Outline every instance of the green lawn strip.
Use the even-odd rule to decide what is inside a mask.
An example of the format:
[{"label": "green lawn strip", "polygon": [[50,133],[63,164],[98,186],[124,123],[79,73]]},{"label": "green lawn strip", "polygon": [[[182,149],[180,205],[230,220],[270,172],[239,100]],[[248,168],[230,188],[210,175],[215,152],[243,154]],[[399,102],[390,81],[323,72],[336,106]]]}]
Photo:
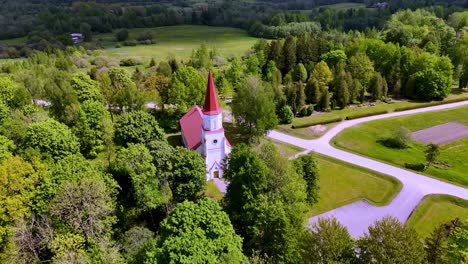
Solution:
[{"label": "green lawn strip", "polygon": [[320,137],[324,134],[331,128],[336,124],[326,124],[326,130],[322,132],[315,132],[310,129],[310,127],[298,128],[292,128],[290,124],[288,125],[280,125],[275,128],[277,131],[293,136],[304,139],[315,139]]},{"label": "green lawn strip", "polygon": [[209,180],[206,185],[205,196],[206,196],[217,201],[223,199],[223,195],[215,184],[213,180]]},{"label": "green lawn strip", "polygon": [[104,53],[109,56],[121,58],[128,57],[138,57],[149,60],[150,58],[154,58],[158,60],[166,59],[169,55],[174,55],[176,58],[185,60],[190,57],[193,49],[199,48],[201,44],[205,43],[210,48],[215,47],[221,55],[227,58],[233,56],[240,56],[250,49],[257,40],[256,38],[248,36],[245,30],[226,27],[216,27],[193,25],[184,25],[180,26],[173,26],[149,28],[145,28],[129,29],[130,35],[130,39],[135,39],[140,34],[144,32],[150,32],[154,35],[155,44],[145,45],[114,47],[118,44],[113,33],[93,35],[93,39],[102,43],[106,49]]},{"label": "green lawn strip", "polygon": [[349,9],[355,9],[366,8],[366,5],[361,3],[343,2],[345,3],[339,3],[335,4],[325,5],[319,6],[319,8],[329,8],[338,11],[345,11]]},{"label": "green lawn strip", "polygon": [[270,139],[274,145],[278,148],[279,151],[283,156],[288,157],[288,158],[293,156],[300,152],[304,151],[305,149],[292,145],[275,140],[272,140]]},{"label": "green lawn strip", "polygon": [[292,126],[297,127],[306,127],[314,124],[335,122],[339,119],[343,120],[348,117],[359,116],[367,116],[381,114],[387,112],[392,112],[396,110],[401,110],[410,108],[412,109],[453,102],[461,100],[468,100],[468,92],[463,92],[457,89],[454,89],[452,94],[442,101],[424,102],[405,101],[392,103],[376,102],[373,106],[368,105],[360,107],[347,107],[343,109],[324,113],[314,114],[308,117],[296,118],[293,121]]},{"label": "green lawn strip", "polygon": [[388,204],[398,193],[402,189],[402,184],[395,178],[366,169],[349,163],[344,162],[319,154],[315,154],[319,161],[320,177],[320,195],[319,202],[315,205],[311,207],[308,213],[308,217],[314,216],[359,200],[365,200],[374,205],[381,206]]},{"label": "green lawn strip", "polygon": [[421,202],[415,210],[413,211],[406,224],[407,225],[415,229],[418,234],[422,237],[425,238],[431,235],[432,231],[441,224],[457,218],[464,220],[468,219],[468,201],[455,197],[447,195],[427,195]]},{"label": "green lawn strip", "polygon": [[[449,122],[459,122],[468,124],[468,106],[458,108],[399,117],[368,122],[346,129],[339,134],[332,140],[332,144],[341,149],[352,152],[394,165],[401,167],[405,167],[405,163],[414,164],[425,163],[425,145],[420,143],[414,142],[410,148],[404,149],[394,149],[388,148],[379,143],[378,140],[387,138],[392,136],[394,131],[400,127],[404,127],[414,132],[423,129]],[[441,153],[438,160],[446,163],[450,165],[449,169],[436,168],[432,166],[425,171],[419,173],[463,186],[468,186],[468,177],[465,175],[468,170],[468,138],[453,142],[441,146]]]}]

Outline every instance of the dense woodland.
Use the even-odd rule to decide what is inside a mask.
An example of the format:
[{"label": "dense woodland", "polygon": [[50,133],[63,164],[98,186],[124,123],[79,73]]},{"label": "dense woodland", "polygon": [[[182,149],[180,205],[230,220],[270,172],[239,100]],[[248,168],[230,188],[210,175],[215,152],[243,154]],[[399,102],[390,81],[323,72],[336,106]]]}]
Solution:
[{"label": "dense woodland", "polygon": [[[468,85],[468,12],[459,11],[467,1],[446,1],[442,3],[423,1],[389,1],[389,7],[376,13],[375,17],[354,28],[345,28],[360,10],[338,13],[327,8],[309,17],[290,11],[277,12],[279,7],[286,9],[311,8],[320,3],[308,1],[264,1],[242,6],[235,1],[217,2],[205,9],[192,7],[187,1],[149,3],[134,5],[59,2],[54,6],[39,3],[7,1],[0,9],[18,11],[14,26],[8,14],[1,17],[4,38],[28,35],[30,45],[11,52],[26,58],[1,63],[0,87],[0,263],[365,263],[464,263],[467,259],[468,223],[457,219],[441,225],[424,241],[411,229],[389,217],[375,223],[366,235],[356,240],[334,219],[320,221],[309,229],[305,225],[307,207],[313,206],[318,200],[320,173],[313,153],[291,161],[281,156],[273,143],[260,140],[266,131],[281,123],[290,123],[294,117],[310,115],[314,111],[329,111],[368,101],[390,101],[394,98],[407,98],[426,101],[446,99],[454,85],[462,88]],[[118,60],[104,56],[100,50],[87,45],[67,46],[60,39],[71,31],[89,32],[90,42],[95,32],[110,32],[117,28],[148,27],[183,23],[241,26],[272,40],[261,40],[242,58],[223,58],[218,52],[203,45],[192,53],[190,60],[183,62],[171,57],[165,60],[142,62],[132,59]],[[193,104],[203,104],[207,72],[212,70],[220,98],[231,98],[235,126],[246,139],[245,143],[237,144],[225,164],[225,178],[230,182],[225,197],[218,201],[206,196],[205,166],[202,156],[168,141],[167,134],[179,131],[178,120]],[[253,15],[263,20],[246,25],[238,23]],[[23,49],[44,44],[44,51]],[[145,106],[149,101],[157,104],[153,109]],[[425,8],[397,11],[401,8]]]}]

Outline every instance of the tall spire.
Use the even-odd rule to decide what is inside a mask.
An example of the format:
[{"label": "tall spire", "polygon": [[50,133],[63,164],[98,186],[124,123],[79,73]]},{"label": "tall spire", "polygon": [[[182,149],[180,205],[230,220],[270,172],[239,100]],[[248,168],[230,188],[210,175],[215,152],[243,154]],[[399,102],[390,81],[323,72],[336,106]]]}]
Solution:
[{"label": "tall spire", "polygon": [[220,108],[218,100],[214,83],[211,71],[210,70],[208,77],[208,81],[206,93],[205,101],[203,109],[203,113],[209,115],[216,115],[222,112],[222,109]]}]

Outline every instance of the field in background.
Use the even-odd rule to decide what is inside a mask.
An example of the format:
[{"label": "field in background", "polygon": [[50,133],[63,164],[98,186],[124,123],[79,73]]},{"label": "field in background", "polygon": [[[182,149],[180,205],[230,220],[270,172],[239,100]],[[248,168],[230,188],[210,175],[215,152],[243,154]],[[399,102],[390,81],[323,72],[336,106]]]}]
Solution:
[{"label": "field in background", "polygon": [[418,207],[414,210],[407,223],[407,225],[414,228],[419,235],[423,238],[430,236],[433,230],[442,224],[452,220],[458,217],[462,220],[468,219],[468,201],[463,200],[455,197],[444,195],[429,195],[424,198]]},{"label": "field in background", "polygon": [[119,48],[114,47],[119,43],[115,39],[115,35],[111,33],[95,35],[93,41],[99,41],[104,45],[105,49],[104,54],[113,57],[123,58],[124,57],[139,57],[143,59],[154,58],[158,60],[165,59],[170,55],[172,55],[179,59],[185,60],[190,57],[193,49],[199,48],[201,44],[205,43],[210,49],[215,47],[222,56],[226,58],[233,56],[242,56],[250,49],[257,40],[256,38],[248,36],[245,30],[235,28],[202,26],[192,25],[184,25],[180,26],[173,26],[150,28],[129,29],[131,39],[137,38],[139,34],[146,32],[151,32],[156,43],[151,45],[140,45],[128,47],[123,46]]}]

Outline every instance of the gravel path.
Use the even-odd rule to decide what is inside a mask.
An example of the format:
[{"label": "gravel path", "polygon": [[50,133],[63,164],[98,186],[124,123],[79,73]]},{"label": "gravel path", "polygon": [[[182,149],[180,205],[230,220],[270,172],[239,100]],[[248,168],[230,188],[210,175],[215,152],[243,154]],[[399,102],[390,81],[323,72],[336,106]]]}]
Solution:
[{"label": "gravel path", "polygon": [[321,217],[329,217],[334,216],[345,226],[346,226],[353,237],[358,237],[367,231],[368,226],[387,215],[391,215],[399,219],[400,221],[405,222],[424,196],[431,194],[447,194],[468,200],[468,189],[425,176],[361,156],[337,149],[330,145],[330,140],[343,130],[358,124],[370,121],[387,118],[453,108],[468,105],[468,101],[461,102],[436,106],[386,114],[368,117],[342,122],[331,129],[319,139],[311,140],[306,140],[294,137],[275,131],[271,131],[268,135],[270,138],[307,149],[302,154],[312,151],[363,167],[385,174],[395,177],[404,185],[399,194],[386,206],[378,207],[370,204],[365,201],[358,201],[308,219],[310,224],[314,223]]}]

